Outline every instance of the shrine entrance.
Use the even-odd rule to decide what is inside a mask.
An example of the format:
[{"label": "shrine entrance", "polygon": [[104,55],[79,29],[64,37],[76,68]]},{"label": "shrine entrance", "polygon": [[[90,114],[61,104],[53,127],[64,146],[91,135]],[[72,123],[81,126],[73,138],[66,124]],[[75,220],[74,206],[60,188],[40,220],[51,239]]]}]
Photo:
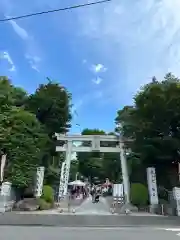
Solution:
[{"label": "shrine entrance", "polygon": [[120,160],[122,172],[123,185],[124,189],[124,197],[126,203],[130,203],[130,188],[128,172],[127,167],[126,157],[126,153],[124,145],[125,141],[118,136],[108,135],[62,135],[56,133],[55,135],[57,139],[56,148],[56,152],[65,152],[65,160],[62,164],[60,178],[60,182],[59,186],[58,197],[59,201],[67,195],[69,177],[71,161],[72,153],[77,152],[111,152],[115,153],[115,152],[120,154]]}]

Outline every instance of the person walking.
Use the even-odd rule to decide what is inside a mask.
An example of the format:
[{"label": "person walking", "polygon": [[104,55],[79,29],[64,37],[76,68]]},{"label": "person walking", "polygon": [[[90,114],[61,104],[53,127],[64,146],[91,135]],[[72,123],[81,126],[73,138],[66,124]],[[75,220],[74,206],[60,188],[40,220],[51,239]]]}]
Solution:
[{"label": "person walking", "polygon": [[92,198],[92,202],[94,202],[96,190],[95,186],[92,186],[91,190],[91,194],[90,192]]}]

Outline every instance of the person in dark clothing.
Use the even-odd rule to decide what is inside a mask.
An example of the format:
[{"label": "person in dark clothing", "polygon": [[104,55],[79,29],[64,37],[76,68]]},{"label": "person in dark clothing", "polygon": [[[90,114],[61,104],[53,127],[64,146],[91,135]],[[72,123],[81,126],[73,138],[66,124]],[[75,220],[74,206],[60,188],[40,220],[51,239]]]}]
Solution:
[{"label": "person in dark clothing", "polygon": [[93,186],[90,193],[92,197],[92,201],[94,202],[95,194],[96,194],[96,190],[95,186]]}]

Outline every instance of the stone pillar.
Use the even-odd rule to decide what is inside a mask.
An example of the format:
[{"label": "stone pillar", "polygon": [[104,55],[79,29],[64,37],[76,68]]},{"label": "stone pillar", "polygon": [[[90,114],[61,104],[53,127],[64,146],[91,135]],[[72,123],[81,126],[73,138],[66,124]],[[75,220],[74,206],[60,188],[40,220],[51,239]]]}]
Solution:
[{"label": "stone pillar", "polygon": [[41,197],[43,188],[44,174],[45,168],[42,166],[37,168],[36,183],[35,190],[35,194],[34,194],[36,198],[37,198]]},{"label": "stone pillar", "polygon": [[125,197],[125,201],[128,205],[130,202],[130,188],[129,177],[128,173],[127,162],[124,149],[124,142],[123,144],[120,140],[120,146],[119,144],[120,150],[120,158],[121,162],[122,174],[124,189]]},{"label": "stone pillar", "polygon": [[8,202],[10,201],[11,195],[11,185],[13,185],[9,182],[3,182],[1,186],[0,199],[0,212],[4,213],[6,210],[7,205],[8,207]]},{"label": "stone pillar", "polygon": [[150,211],[153,213],[155,213],[159,202],[158,197],[157,187],[156,176],[156,172],[154,167],[149,167],[151,168],[147,168],[147,179],[149,195],[150,205]]},{"label": "stone pillar", "polygon": [[3,182],[1,186],[1,196],[10,197],[11,195],[11,185],[13,185],[9,182]]},{"label": "stone pillar", "polygon": [[174,187],[173,190],[173,196],[176,202],[176,210],[177,216],[180,216],[180,188],[176,187]]}]

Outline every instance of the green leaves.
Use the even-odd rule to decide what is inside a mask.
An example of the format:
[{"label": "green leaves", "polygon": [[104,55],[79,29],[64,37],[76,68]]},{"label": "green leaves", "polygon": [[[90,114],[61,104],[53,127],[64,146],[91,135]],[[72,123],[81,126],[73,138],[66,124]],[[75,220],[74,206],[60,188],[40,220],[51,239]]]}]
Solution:
[{"label": "green leaves", "polygon": [[70,103],[71,99],[71,95],[69,93],[65,88],[58,84],[51,81],[49,81],[48,84],[41,84],[34,94],[31,95],[28,99],[26,103],[26,109],[34,113],[38,119],[46,128],[50,136],[56,132],[59,133],[63,133],[67,132],[69,127],[70,127],[70,122],[71,118],[70,111],[71,106]]},{"label": "green leaves", "polygon": [[[79,162],[78,170],[82,175],[89,178],[94,179],[98,178],[100,181],[104,182],[106,178],[108,178],[112,181],[117,181],[122,178],[121,177],[121,169],[120,158],[119,154],[113,153],[100,153],[96,152],[88,153],[83,153],[81,152],[77,154],[78,164]],[[106,133],[102,130],[96,129],[85,129],[82,131],[82,135],[105,135]],[[110,132],[112,133],[106,134],[108,135],[114,135],[114,133]]]},{"label": "green leaves", "polygon": [[33,179],[33,175],[42,158],[42,151],[45,147],[48,140],[48,136],[44,131],[42,127],[34,115],[20,108],[14,107],[5,112],[0,114],[0,146],[3,146],[7,154],[8,163],[6,167],[6,178],[11,181],[14,185],[18,186],[23,185],[27,186]]},{"label": "green leaves", "polygon": [[54,140],[51,136],[56,132],[67,132],[69,127],[69,121],[71,120],[70,109],[70,104],[71,96],[66,89],[58,84],[48,80],[48,84],[41,84],[35,93],[29,96],[27,94],[23,89],[13,86],[7,77],[2,76],[0,79],[0,144],[1,150],[7,154],[7,163],[5,169],[5,178],[17,187],[26,187],[33,182],[37,166],[44,164],[46,167],[46,179],[53,184],[59,177],[59,165],[54,166],[52,165],[53,157],[55,154],[55,149]]},{"label": "green leaves", "polygon": [[26,98],[27,98],[27,94],[23,89],[14,87],[11,83],[9,79],[8,78],[4,76],[0,76],[0,111],[5,111],[3,110],[7,108],[10,106],[17,106],[19,107],[23,105]]},{"label": "green leaves", "polygon": [[162,164],[170,166],[173,161],[179,161],[179,157],[178,152],[180,148],[180,80],[171,74],[167,74],[162,82],[155,79],[150,83],[145,85],[137,94],[134,98],[134,106],[127,106],[117,112],[116,123],[120,125],[119,130],[123,136],[134,139],[134,141],[131,145],[132,152],[140,157],[142,163],[147,166],[148,165],[162,166]]}]

